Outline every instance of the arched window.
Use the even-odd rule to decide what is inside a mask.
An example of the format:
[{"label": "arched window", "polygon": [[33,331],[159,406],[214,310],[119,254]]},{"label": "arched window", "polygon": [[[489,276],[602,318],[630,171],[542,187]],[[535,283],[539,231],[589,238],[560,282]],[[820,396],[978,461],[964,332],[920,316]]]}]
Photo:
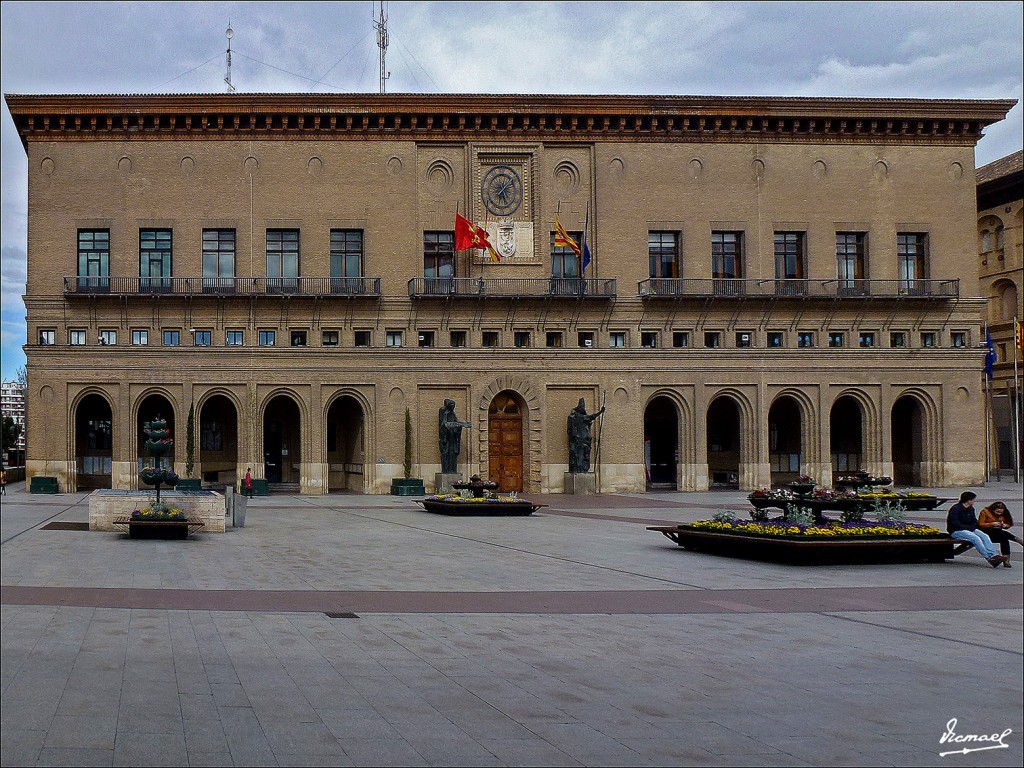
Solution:
[{"label": "arched window", "polygon": [[995,234],[995,247],[997,251],[1003,251],[1005,246],[1005,232],[1004,227],[1001,225],[996,227]]},{"label": "arched window", "polygon": [[1002,288],[1000,295],[1000,320],[1005,321],[1011,321],[1019,312],[1019,296],[1017,286],[1011,282],[1007,282]]},{"label": "arched window", "polygon": [[992,232],[987,229],[982,231],[982,238],[981,249],[983,253],[989,253],[992,249]]}]

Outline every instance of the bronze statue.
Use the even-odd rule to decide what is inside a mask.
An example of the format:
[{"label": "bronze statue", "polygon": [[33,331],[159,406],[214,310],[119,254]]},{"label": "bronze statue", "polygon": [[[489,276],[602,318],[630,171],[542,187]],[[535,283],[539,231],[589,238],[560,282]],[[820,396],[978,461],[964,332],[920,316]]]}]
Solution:
[{"label": "bronze statue", "polygon": [[592,443],[592,423],[606,411],[604,406],[594,414],[588,415],[586,411],[584,399],[580,398],[578,405],[570,413],[567,420],[567,429],[569,445],[569,471],[573,473],[584,473],[590,471],[590,458]]},{"label": "bronze statue", "polygon": [[463,429],[472,426],[467,422],[460,421],[455,413],[455,401],[445,398],[443,407],[439,411],[439,446],[441,458],[441,467],[442,473],[451,474],[457,472],[458,457],[461,450],[461,434]]}]

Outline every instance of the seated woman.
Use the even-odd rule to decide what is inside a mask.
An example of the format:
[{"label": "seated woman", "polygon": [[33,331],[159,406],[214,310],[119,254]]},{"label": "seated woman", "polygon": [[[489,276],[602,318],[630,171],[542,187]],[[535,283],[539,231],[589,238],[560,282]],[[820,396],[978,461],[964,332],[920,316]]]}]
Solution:
[{"label": "seated woman", "polygon": [[1011,567],[1009,559],[1010,553],[1010,540],[1014,541],[1018,544],[1024,546],[1024,539],[1013,534],[1008,530],[1015,524],[1005,504],[999,500],[982,509],[978,519],[978,528],[990,537],[991,541],[999,543],[1002,555],[1007,558],[1003,564],[1007,568]]}]

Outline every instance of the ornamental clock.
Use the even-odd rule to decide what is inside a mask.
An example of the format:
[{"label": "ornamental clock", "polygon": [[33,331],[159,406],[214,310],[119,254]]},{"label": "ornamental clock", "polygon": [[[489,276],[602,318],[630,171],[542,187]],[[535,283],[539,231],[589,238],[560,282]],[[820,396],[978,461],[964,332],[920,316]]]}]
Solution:
[{"label": "ornamental clock", "polygon": [[509,216],[521,207],[523,196],[523,185],[519,175],[515,169],[507,165],[496,165],[489,169],[484,175],[481,186],[481,194],[484,204],[489,212],[496,216]]}]

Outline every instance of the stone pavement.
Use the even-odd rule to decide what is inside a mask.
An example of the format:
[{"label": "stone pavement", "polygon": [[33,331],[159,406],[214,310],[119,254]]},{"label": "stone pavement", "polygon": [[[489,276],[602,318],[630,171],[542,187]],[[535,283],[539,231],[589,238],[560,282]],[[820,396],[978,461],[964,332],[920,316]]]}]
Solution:
[{"label": "stone pavement", "polygon": [[[1014,544],[1014,569],[992,569],[973,552],[945,564],[793,567],[688,553],[644,526],[705,518],[720,508],[746,510],[744,494],[735,492],[536,497],[548,506],[529,518],[451,518],[427,514],[408,499],[354,495],[280,496],[251,500],[245,528],[181,541],[133,541],[114,533],[41,529],[47,522],[88,520],[87,495],[29,496],[22,483],[10,485],[0,509],[1,765],[1021,765],[1024,730],[1024,560]],[[1006,748],[939,756],[966,744],[939,744],[953,717],[957,735],[1003,733]],[[1022,518],[1021,486],[1002,482],[976,489],[982,502],[1001,497]],[[913,519],[941,524],[945,508]],[[951,498],[959,489],[936,489]]]}]

